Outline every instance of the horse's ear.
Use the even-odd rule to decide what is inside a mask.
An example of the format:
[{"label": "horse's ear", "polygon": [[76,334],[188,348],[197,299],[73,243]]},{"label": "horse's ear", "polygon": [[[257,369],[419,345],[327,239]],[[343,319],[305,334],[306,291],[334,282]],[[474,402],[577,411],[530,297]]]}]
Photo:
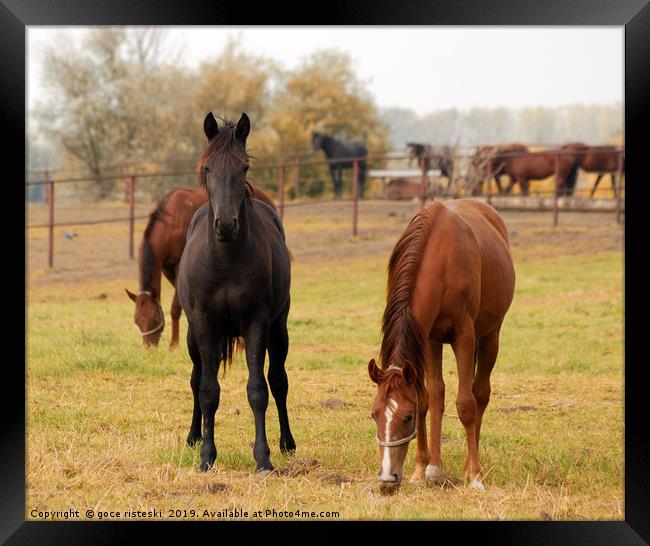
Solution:
[{"label": "horse's ear", "polygon": [[125,289],[125,291],[130,299],[134,302],[136,301],[137,297],[134,293],[131,292],[127,289]]},{"label": "horse's ear", "polygon": [[377,366],[374,358],[369,361],[368,370],[370,378],[374,383],[379,384],[381,380],[383,373],[381,369]]},{"label": "horse's ear", "polygon": [[250,131],[250,121],[246,113],[242,113],[241,117],[237,124],[235,131],[235,135],[236,139],[243,143],[245,143],[248,135]]},{"label": "horse's ear", "polygon": [[402,369],[402,373],[405,381],[407,385],[411,385],[415,382],[417,375],[416,371],[410,363],[406,362]]},{"label": "horse's ear", "polygon": [[218,124],[211,111],[205,117],[203,126],[206,137],[210,140],[217,135],[218,131]]}]

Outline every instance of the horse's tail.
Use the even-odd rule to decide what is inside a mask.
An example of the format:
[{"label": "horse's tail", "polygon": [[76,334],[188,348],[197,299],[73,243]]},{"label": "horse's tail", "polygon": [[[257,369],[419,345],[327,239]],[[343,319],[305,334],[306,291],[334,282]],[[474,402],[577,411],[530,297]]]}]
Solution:
[{"label": "horse's tail", "polygon": [[218,362],[223,364],[223,375],[225,378],[226,368],[231,366],[234,355],[238,354],[245,349],[245,345],[244,338],[240,337],[225,337],[222,341]]}]

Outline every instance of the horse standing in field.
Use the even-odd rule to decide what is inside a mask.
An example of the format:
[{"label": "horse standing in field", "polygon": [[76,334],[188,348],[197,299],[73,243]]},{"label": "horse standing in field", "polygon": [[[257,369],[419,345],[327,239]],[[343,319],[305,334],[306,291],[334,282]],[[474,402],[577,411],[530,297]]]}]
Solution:
[{"label": "horse standing in field", "polygon": [[561,149],[575,151],[580,166],[584,171],[598,174],[590,193],[590,197],[593,198],[601,179],[608,173],[611,179],[611,188],[615,198],[616,196],[616,176],[620,170],[622,175],[624,171],[624,158],[615,146],[608,145],[600,146],[588,146],[582,143],[573,143],[562,146]]},{"label": "horse standing in field", "polygon": [[[130,299],[135,303],[134,321],[142,337],[145,346],[157,346],[164,328],[164,313],[160,304],[162,273],[175,287],[181,255],[185,246],[187,229],[193,215],[200,206],[207,202],[208,196],[204,189],[179,188],[171,191],[162,198],[150,215],[143,236],[138,255],[139,291],[135,293],[125,290]],[[181,306],[175,290],[171,306],[172,332],[169,349],[173,349],[179,343],[179,322],[181,314]],[[264,192],[258,188],[253,188],[253,197],[268,204],[275,209],[272,199]]]},{"label": "horse standing in field", "polygon": [[510,178],[510,185],[505,191],[511,193],[515,183],[519,183],[522,195],[529,195],[530,180],[537,180],[546,178],[555,174],[555,190],[557,195],[572,195],[575,187],[579,165],[576,153],[559,153],[554,150],[544,150],[546,151],[518,153],[513,151],[490,154],[487,161],[491,163],[492,173],[507,174]]},{"label": "horse standing in field", "polygon": [[177,285],[178,298],[188,319],[187,346],[193,365],[191,384],[194,400],[193,416],[187,443],[191,445],[202,439],[200,471],[207,471],[214,463],[217,453],[214,437],[214,420],[220,397],[220,388],[217,376],[220,365],[231,363],[236,339],[243,337],[248,371],[247,392],[255,423],[255,441],[253,451],[257,472],[269,473],[274,469],[269,459],[270,451],[266,436],[265,415],[268,404],[268,387],[264,375],[265,354],[269,352],[268,381],[277,406],[280,426],[280,449],[284,452],[295,450],[295,442],[290,430],[286,404],[288,385],[285,364],[288,348],[287,320],[290,304],[290,258],[281,221],[275,211],[266,204],[254,199],[246,178],[249,157],[246,150],[246,142],[250,129],[249,117],[244,112],[236,126],[228,121],[220,128],[211,112],[203,121],[208,143],[197,165],[200,184],[208,192],[208,202],[196,211],[188,229],[187,242],[180,263]]},{"label": "horse standing in field", "polygon": [[[369,376],[378,388],[372,407],[372,415],[376,422],[380,461],[379,479],[382,484],[382,491],[394,489],[402,480],[403,467],[410,440],[417,437],[415,468],[411,481],[441,478],[442,464],[440,444],[445,388],[442,371],[442,344],[450,343],[457,359],[458,379],[457,414],[466,431],[468,454],[465,463],[465,472],[475,489],[482,490],[479,439],[483,416],[490,397],[490,375],[497,357],[500,329],[513,297],[515,282],[515,274],[505,225],[498,213],[488,204],[466,199],[433,202],[416,214],[394,247],[388,266],[387,302],[382,321],[381,368],[371,359],[368,366]],[[430,414],[429,444],[427,444],[425,418],[428,410]]]},{"label": "horse standing in field", "polygon": [[423,169],[427,172],[431,169],[439,169],[443,177],[447,177],[447,194],[451,189],[454,164],[453,151],[449,146],[443,146],[435,149],[431,145],[418,143],[407,143],[407,149],[409,161],[408,166],[410,167],[413,159],[417,159],[418,168]]},{"label": "horse standing in field", "polygon": [[[359,168],[358,189],[358,193],[361,198],[364,194],[366,170],[366,158],[368,154],[368,150],[364,142],[360,141],[343,142],[328,135],[316,132],[312,132],[312,150],[315,152],[322,149],[328,160],[339,160],[349,158],[363,158],[358,161]],[[333,182],[335,198],[340,199],[343,189],[342,174],[343,169],[353,168],[353,161],[337,161],[328,163],[329,171]]]},{"label": "horse standing in field", "polygon": [[[488,162],[494,159],[497,167],[499,166],[498,159],[505,156],[521,153],[527,153],[528,149],[526,145],[514,143],[505,145],[491,146],[493,145],[479,147],[471,160],[469,168],[469,176],[472,195],[478,195],[482,194],[483,185],[488,177]],[[514,183],[512,179],[507,190],[501,185],[501,178],[504,173],[500,170],[496,170],[492,169],[492,176],[496,183],[499,194],[511,191]]]}]

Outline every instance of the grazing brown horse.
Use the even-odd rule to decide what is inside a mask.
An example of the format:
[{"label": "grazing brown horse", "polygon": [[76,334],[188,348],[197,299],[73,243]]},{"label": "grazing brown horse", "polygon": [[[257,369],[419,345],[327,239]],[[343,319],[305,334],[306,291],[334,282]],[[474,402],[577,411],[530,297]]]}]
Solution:
[{"label": "grazing brown horse", "polygon": [[[164,313],[160,303],[162,273],[175,288],[181,255],[185,247],[187,229],[194,214],[208,199],[207,192],[203,189],[180,188],[171,191],[164,196],[150,215],[139,250],[138,262],[140,290],[134,294],[127,289],[126,293],[135,304],[134,321],[142,337],[145,346],[157,346],[164,328]],[[169,348],[173,349],[179,342],[179,321],[182,309],[175,290],[171,306],[172,334]],[[264,191],[253,187],[253,197],[264,202],[276,210],[273,201]]]},{"label": "grazing brown horse", "polygon": [[[499,168],[499,158],[509,155],[528,152],[528,147],[522,144],[513,143],[511,144],[493,146],[493,145],[479,147],[470,162],[470,180],[472,187],[472,195],[481,195],[483,186],[488,177],[489,172],[488,163],[492,158],[493,162],[492,176],[496,183],[499,193],[501,194],[507,191],[501,184],[501,177],[504,173]],[[509,188],[511,190],[513,186],[513,181],[511,180]]]},{"label": "grazing brown horse", "polygon": [[[616,198],[616,176],[619,171],[619,159],[620,153],[615,146],[608,145],[600,146],[588,146],[582,143],[573,143],[562,146],[562,150],[569,150],[576,151],[576,156],[582,169],[587,172],[598,173],[598,175],[591,190],[590,197],[593,197],[601,179],[607,174],[610,174],[612,192]],[[624,157],[620,157],[620,170],[622,175],[624,169]]]},{"label": "grazing brown horse", "polygon": [[[383,317],[380,367],[371,359],[368,368],[371,380],[377,384],[377,394],[372,405],[372,415],[376,422],[381,465],[379,475],[383,490],[392,490],[401,482],[404,462],[410,440],[417,436],[416,466],[411,481],[440,478],[442,470],[440,443],[445,389],[442,371],[442,344],[450,343],[457,359],[458,381],[457,414],[466,431],[468,452],[464,467],[474,489],[483,490],[479,457],[479,439],[483,415],[490,397],[490,374],[497,358],[500,328],[513,298],[515,276],[505,225],[498,213],[489,205],[468,199],[460,199],[433,203],[417,213],[396,244],[389,261],[388,272],[387,302]],[[427,445],[425,416],[430,411],[429,443]]]}]

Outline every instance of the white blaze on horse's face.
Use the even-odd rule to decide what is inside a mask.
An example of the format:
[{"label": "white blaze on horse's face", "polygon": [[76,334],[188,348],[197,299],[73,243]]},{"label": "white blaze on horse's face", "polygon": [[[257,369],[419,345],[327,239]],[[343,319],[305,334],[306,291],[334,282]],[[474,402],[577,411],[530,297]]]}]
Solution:
[{"label": "white blaze on horse's face", "polygon": [[376,402],[373,409],[373,415],[377,423],[377,437],[382,443],[397,442],[398,445],[391,446],[379,445],[380,462],[379,479],[382,483],[391,484],[399,484],[402,479],[404,463],[408,452],[409,441],[400,442],[410,437],[415,428],[413,419],[415,407],[412,403],[395,393],[395,395]]}]

